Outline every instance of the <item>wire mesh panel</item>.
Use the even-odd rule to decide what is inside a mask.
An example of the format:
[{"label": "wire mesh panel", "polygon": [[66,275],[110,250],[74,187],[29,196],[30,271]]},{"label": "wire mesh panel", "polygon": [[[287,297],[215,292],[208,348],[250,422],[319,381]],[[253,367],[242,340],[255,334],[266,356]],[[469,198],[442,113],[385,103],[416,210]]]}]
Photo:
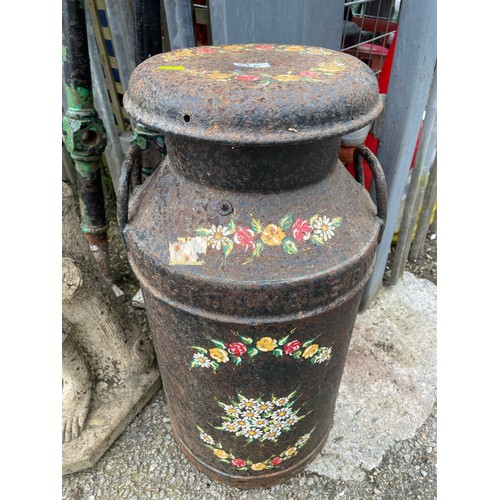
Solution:
[{"label": "wire mesh panel", "polygon": [[400,0],[350,0],[345,2],[344,15],[344,26],[342,38],[342,51],[358,58],[370,66],[376,75],[380,74],[389,53],[389,49],[396,33],[399,14]]}]

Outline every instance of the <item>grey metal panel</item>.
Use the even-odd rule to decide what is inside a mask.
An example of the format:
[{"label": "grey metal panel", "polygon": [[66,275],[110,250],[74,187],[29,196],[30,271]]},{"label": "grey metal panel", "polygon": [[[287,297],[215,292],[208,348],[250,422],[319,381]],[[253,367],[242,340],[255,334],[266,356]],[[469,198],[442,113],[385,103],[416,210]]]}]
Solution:
[{"label": "grey metal panel", "polygon": [[260,42],[320,46],[340,50],[342,37],[344,4],[343,0],[237,0],[209,0],[210,16],[213,44],[244,43],[256,43]]},{"label": "grey metal panel", "polygon": [[188,47],[193,47],[195,44],[193,18],[192,6],[190,0],[163,0],[169,36],[171,50]]},{"label": "grey metal panel", "polygon": [[128,2],[123,2],[123,0],[107,0],[105,2],[108,13],[109,26],[112,34],[113,41],[113,45],[118,63],[119,71],[123,87],[127,91],[129,78],[131,73],[135,67],[134,47],[133,40],[134,40],[132,28],[131,14]]},{"label": "grey metal panel", "polygon": [[377,251],[377,259],[373,273],[364,291],[361,308],[365,308],[372,302],[381,286],[387,260],[406,182],[423,114],[431,86],[437,54],[436,43],[436,0],[421,0],[417,2],[409,0],[402,2],[397,39],[391,76],[387,95],[384,121],[377,155],[386,175],[389,193],[387,222],[382,240]]}]

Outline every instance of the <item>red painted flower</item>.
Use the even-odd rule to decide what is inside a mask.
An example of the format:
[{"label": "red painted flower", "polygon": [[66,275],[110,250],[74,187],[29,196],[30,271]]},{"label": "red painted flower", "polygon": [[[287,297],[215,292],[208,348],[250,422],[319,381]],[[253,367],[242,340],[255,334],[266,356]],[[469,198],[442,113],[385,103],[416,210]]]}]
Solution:
[{"label": "red painted flower", "polygon": [[272,459],[271,459],[269,463],[273,466],[277,466],[282,463],[283,459],[280,457],[276,457]]},{"label": "red painted flower", "polygon": [[247,348],[245,344],[241,342],[233,342],[229,345],[228,349],[229,353],[233,355],[235,357],[239,357],[244,354],[247,350]]},{"label": "red painted flower", "polygon": [[307,71],[301,71],[297,73],[299,76],[310,77],[312,78],[317,77],[321,75],[319,72]]},{"label": "red painted flower", "polygon": [[293,340],[295,341],[291,341],[286,344],[285,345],[283,349],[285,353],[286,354],[291,356],[296,351],[300,348],[301,344],[301,342],[297,340]]},{"label": "red painted flower", "polygon": [[238,226],[237,230],[234,237],[234,242],[246,251],[251,248],[253,250],[256,246],[254,239],[255,233],[251,229]]},{"label": "red painted flower", "polygon": [[204,48],[199,48],[198,51],[204,53],[210,53],[217,52],[213,49],[208,47],[202,47]]},{"label": "red painted flower", "polygon": [[270,50],[274,48],[274,45],[266,44],[262,44],[264,45],[257,45],[256,44],[255,49],[262,50]]},{"label": "red painted flower", "polygon": [[292,233],[294,237],[298,242],[310,240],[311,234],[313,227],[308,224],[310,223],[306,220],[298,218],[292,228]]},{"label": "red painted flower", "polygon": [[260,79],[260,77],[256,75],[238,75],[236,78],[236,80],[242,81],[246,81],[250,82],[255,81],[259,81]]},{"label": "red painted flower", "polygon": [[246,465],[246,461],[242,459],[234,458],[231,463],[235,466],[238,467],[244,467]]}]

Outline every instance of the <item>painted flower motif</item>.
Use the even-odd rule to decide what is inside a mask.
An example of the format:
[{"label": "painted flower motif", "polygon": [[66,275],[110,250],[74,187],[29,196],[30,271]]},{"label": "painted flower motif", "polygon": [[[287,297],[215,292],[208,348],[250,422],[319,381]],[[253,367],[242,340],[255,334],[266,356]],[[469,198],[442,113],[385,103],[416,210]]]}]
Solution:
[{"label": "painted flower motif", "polygon": [[289,45],[291,46],[287,46],[282,50],[289,52],[295,52],[302,51],[304,50],[304,46],[296,45]]},{"label": "painted flower motif", "polygon": [[309,440],[311,433],[309,433],[300,437],[296,444],[296,446],[300,448],[301,447]]},{"label": "painted flower motif", "polygon": [[262,431],[258,429],[248,428],[244,428],[246,429],[242,430],[243,435],[251,440],[257,439],[258,438],[262,435]]},{"label": "painted flower motif", "polygon": [[230,432],[237,432],[238,428],[238,427],[235,423],[229,422],[228,423],[227,421],[222,423],[222,428],[227,431]]},{"label": "painted flower motif", "polygon": [[298,421],[299,420],[297,416],[292,414],[285,420],[285,422],[287,426],[291,426],[295,425]]},{"label": "painted flower motif", "polygon": [[331,347],[327,348],[322,347],[324,348],[320,348],[315,358],[316,363],[322,363],[329,360],[331,357],[331,352],[332,348]]},{"label": "painted flower motif", "polygon": [[317,234],[325,241],[329,240],[334,234],[335,227],[335,223],[325,216],[326,217],[318,217],[313,223],[314,233]]},{"label": "painted flower motif", "polygon": [[321,76],[321,74],[320,72],[312,71],[301,71],[296,74],[303,77],[314,78]]},{"label": "painted flower motif", "polygon": [[246,461],[242,459],[234,458],[231,462],[234,466],[240,468],[245,466],[246,465]]},{"label": "painted flower motif", "polygon": [[228,51],[239,51],[244,50],[246,49],[245,45],[240,45],[242,44],[236,45],[229,45],[221,46],[222,49]]},{"label": "painted flower motif", "polygon": [[259,417],[257,417],[252,421],[252,425],[256,426],[254,427],[261,428],[266,427],[267,423],[267,420],[263,418]]},{"label": "painted flower motif", "polygon": [[308,221],[303,219],[299,218],[294,224],[292,228],[292,233],[294,238],[299,242],[306,241],[310,239],[313,228]]},{"label": "painted flower motif", "polygon": [[200,439],[204,442],[210,445],[213,445],[215,442],[213,438],[208,434],[204,432],[200,432]]},{"label": "painted flower motif", "polygon": [[244,251],[248,251],[250,249],[255,249],[256,245],[254,241],[255,232],[253,230],[239,226],[234,236],[234,242],[244,250]]},{"label": "painted flower motif", "polygon": [[208,245],[216,250],[220,250],[224,245],[226,245],[229,240],[228,235],[229,237],[230,231],[227,227],[219,226],[212,225],[208,237],[208,242],[207,240]]},{"label": "painted flower motif", "polygon": [[239,430],[246,429],[249,425],[249,424],[248,420],[240,418],[234,422],[238,429]]},{"label": "painted flower motif", "polygon": [[249,398],[242,397],[240,403],[239,402],[239,407],[243,409],[248,409],[254,407],[255,403],[256,405],[256,400],[252,398],[248,399]]},{"label": "painted flower motif", "polygon": [[303,351],[302,357],[306,359],[311,357],[315,355],[318,350],[319,347],[318,344],[312,344]]},{"label": "painted flower motif", "polygon": [[280,457],[275,457],[270,460],[269,464],[275,467],[276,466],[280,465],[283,461],[284,460]]},{"label": "painted flower motif", "polygon": [[225,405],[226,413],[230,416],[238,416],[239,414],[239,410],[233,406]]},{"label": "painted flower motif", "polygon": [[273,351],[277,346],[277,342],[275,339],[268,337],[263,337],[258,341],[256,345],[257,349],[264,352]]},{"label": "painted flower motif", "polygon": [[275,48],[274,45],[268,44],[260,44],[262,45],[257,45],[256,44],[255,49],[260,50],[271,50]]},{"label": "painted flower motif", "polygon": [[268,401],[267,401],[265,402],[258,403],[257,407],[259,411],[264,412],[265,412],[271,409],[273,404]]},{"label": "painted flower motif", "polygon": [[297,340],[293,340],[295,341],[291,341],[286,344],[285,345],[283,349],[284,353],[290,356],[292,356],[294,352],[298,350],[301,346],[301,342]]},{"label": "painted flower motif", "polygon": [[274,79],[281,82],[298,81],[302,80],[301,79],[301,77],[297,75],[285,74],[283,75],[278,75],[274,76]]},{"label": "painted flower motif", "polygon": [[212,363],[209,358],[205,355],[201,353],[195,353],[193,356],[193,361],[198,365],[196,366],[207,367],[211,367],[211,363]]},{"label": "painted flower motif", "polygon": [[281,397],[276,400],[276,405],[279,406],[283,406],[287,404],[289,400],[289,397]]},{"label": "painted flower motif", "polygon": [[222,73],[218,71],[211,71],[213,72],[204,73],[200,75],[206,77],[210,79],[222,81],[228,81],[233,78],[233,74],[231,73]]},{"label": "painted flower motif", "polygon": [[251,467],[253,470],[258,471],[263,470],[265,468],[265,464],[263,463],[254,463],[256,464],[252,464]]},{"label": "painted flower motif", "polygon": [[228,347],[228,352],[234,356],[235,357],[240,357],[247,352],[247,348],[245,344],[241,342],[232,342]]},{"label": "painted flower motif", "polygon": [[268,224],[262,232],[261,234],[261,238],[264,243],[269,246],[276,246],[281,245],[282,240],[284,239],[286,235],[284,231],[278,226],[274,224]]},{"label": "painted flower motif", "polygon": [[251,420],[258,417],[258,412],[252,408],[249,408],[243,412],[243,416],[250,420]]},{"label": "painted flower motif", "polygon": [[220,449],[216,448],[218,449],[214,449],[214,455],[221,459],[225,459],[229,457],[229,454],[224,451],[225,450]]},{"label": "painted flower motif", "polygon": [[212,53],[216,52],[216,50],[212,48],[208,47],[201,47],[197,49],[198,52],[205,53]]},{"label": "painted flower motif", "polygon": [[291,447],[284,452],[285,456],[289,457],[294,456],[297,452],[297,448],[295,447]]},{"label": "painted flower motif", "polygon": [[210,356],[216,361],[220,363],[226,363],[229,359],[228,353],[224,350],[219,348],[213,348],[209,350]]},{"label": "painted flower motif", "polygon": [[259,81],[260,79],[260,77],[256,75],[250,75],[244,74],[246,75],[239,75],[235,77],[236,80],[241,81],[252,82]]},{"label": "painted flower motif", "polygon": [[276,429],[274,430],[270,429],[264,433],[263,438],[267,440],[275,441],[277,437],[281,434],[281,430],[280,429]]},{"label": "painted flower motif", "polygon": [[275,418],[284,421],[289,418],[292,414],[292,410],[290,408],[284,407],[275,411],[272,415]]}]

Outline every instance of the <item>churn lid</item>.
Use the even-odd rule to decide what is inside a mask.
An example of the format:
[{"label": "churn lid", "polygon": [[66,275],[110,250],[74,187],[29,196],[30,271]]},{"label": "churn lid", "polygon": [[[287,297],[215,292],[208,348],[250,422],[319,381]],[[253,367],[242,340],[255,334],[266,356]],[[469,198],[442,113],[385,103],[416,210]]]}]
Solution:
[{"label": "churn lid", "polygon": [[221,46],[205,46],[177,50],[153,56],[142,63],[133,71],[124,100],[124,107],[134,119],[146,126],[160,131],[200,139],[230,143],[267,143],[298,142],[332,136],[341,136],[358,129],[373,121],[383,108],[375,75],[368,66],[353,56],[329,49],[294,45],[260,44],[241,44]]}]

